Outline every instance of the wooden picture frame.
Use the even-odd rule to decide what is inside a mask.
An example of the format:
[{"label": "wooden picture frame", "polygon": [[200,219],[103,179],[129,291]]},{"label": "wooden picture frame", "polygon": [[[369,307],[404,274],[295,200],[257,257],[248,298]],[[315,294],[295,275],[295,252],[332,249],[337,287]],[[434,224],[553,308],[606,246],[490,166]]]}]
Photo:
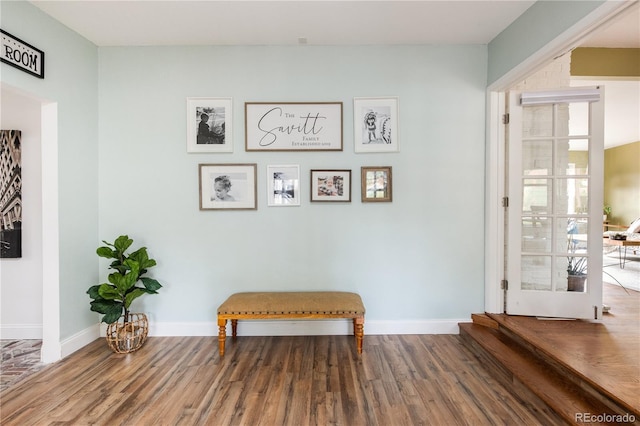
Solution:
[{"label": "wooden picture frame", "polygon": [[310,170],[310,190],[312,202],[351,202],[351,170]]},{"label": "wooden picture frame", "polygon": [[257,102],[245,102],[245,151],[343,151],[343,125],[342,121],[343,107],[342,102],[283,102],[279,103]]},{"label": "wooden picture frame", "polygon": [[267,165],[267,202],[268,206],[300,206],[300,169],[299,165]]},{"label": "wooden picture frame", "polygon": [[257,178],[256,174],[257,164],[199,164],[199,188],[200,210],[257,210]]},{"label": "wooden picture frame", "polygon": [[354,152],[359,153],[380,153],[399,152],[398,127],[398,97],[383,97],[381,98],[354,98]]},{"label": "wooden picture frame", "polygon": [[192,97],[187,99],[187,152],[192,153],[229,153],[233,152],[233,106],[232,98],[198,98]]},{"label": "wooden picture frame", "polygon": [[382,167],[361,167],[361,202],[392,202],[392,167],[388,166]]}]

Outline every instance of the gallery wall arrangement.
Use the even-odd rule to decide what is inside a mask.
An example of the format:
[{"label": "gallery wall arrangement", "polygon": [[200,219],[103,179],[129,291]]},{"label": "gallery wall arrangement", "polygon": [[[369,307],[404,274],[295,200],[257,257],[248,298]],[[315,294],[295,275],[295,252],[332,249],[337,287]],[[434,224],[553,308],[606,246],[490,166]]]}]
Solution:
[{"label": "gallery wall arrangement", "polygon": [[1,215],[0,224],[0,258],[20,258],[22,254],[22,189],[21,166],[21,130],[0,130],[0,211]]},{"label": "gallery wall arrangement", "polygon": [[[244,102],[245,152],[290,151],[343,151],[343,102]],[[257,163],[238,164],[221,163],[217,164],[199,164],[199,210],[257,210]],[[233,153],[233,98],[188,97],[187,102],[187,153]],[[366,98],[353,99],[354,153],[399,153],[398,134],[398,97]],[[314,202],[351,202],[352,180],[351,169],[310,169],[309,201]],[[284,165],[267,165],[267,206],[301,206],[300,165],[288,164]],[[362,166],[361,171],[361,202],[392,202],[392,183],[391,166],[374,167]]]}]

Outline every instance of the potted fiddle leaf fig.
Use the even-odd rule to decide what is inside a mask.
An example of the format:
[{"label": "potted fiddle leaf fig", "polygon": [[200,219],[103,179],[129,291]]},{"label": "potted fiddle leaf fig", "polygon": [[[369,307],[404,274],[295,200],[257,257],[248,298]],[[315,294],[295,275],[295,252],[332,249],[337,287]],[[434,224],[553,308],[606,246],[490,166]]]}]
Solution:
[{"label": "potted fiddle leaf fig", "polygon": [[98,256],[113,260],[108,268],[115,271],[109,274],[107,283],[98,284],[90,287],[87,292],[92,300],[90,304],[91,310],[103,314],[102,321],[108,324],[107,329],[107,343],[112,350],[118,353],[127,353],[132,352],[140,348],[146,339],[148,332],[148,319],[144,313],[130,313],[130,307],[132,302],[139,297],[146,294],[155,294],[162,286],[158,281],[145,275],[151,267],[156,266],[156,261],[149,258],[146,247],[142,247],[130,253],[126,252],[134,242],[126,235],[121,235],[112,243],[103,240],[104,245],[98,248],[96,252]]}]

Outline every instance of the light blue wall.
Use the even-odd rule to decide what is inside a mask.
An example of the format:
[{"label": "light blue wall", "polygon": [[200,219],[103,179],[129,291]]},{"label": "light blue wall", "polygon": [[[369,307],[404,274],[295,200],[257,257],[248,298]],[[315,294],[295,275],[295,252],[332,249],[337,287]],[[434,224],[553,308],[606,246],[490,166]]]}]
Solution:
[{"label": "light blue wall", "polygon": [[[216,307],[232,292],[258,290],[353,290],[362,294],[369,320],[393,320],[468,318],[470,313],[483,311],[483,201],[486,46],[406,47],[164,47],[100,49],[100,238],[111,240],[123,232],[146,247],[159,264],[152,274],[165,285],[160,294],[135,301],[157,322],[214,321]],[[247,153],[244,149],[244,101],[342,101],[344,105],[344,152],[315,152]],[[198,211],[198,163],[258,163],[258,211]],[[233,97],[235,151],[231,154],[187,154],[186,149],[186,97]],[[398,96],[400,101],[400,152],[389,154],[353,154],[353,97]],[[279,208],[266,206],[266,166],[272,164],[300,164],[303,194],[301,207]],[[309,169],[352,169],[352,202],[347,204],[309,203]],[[393,166],[393,203],[363,204],[360,200],[360,166]]]},{"label": "light blue wall", "polygon": [[[97,48],[26,2],[2,2],[2,28],[47,52],[46,80],[40,80],[2,64],[2,82],[59,104],[60,260],[61,339],[92,326],[96,317],[89,312],[86,288],[107,274],[94,253],[99,241],[125,233],[146,246],[159,263],[153,274],[166,285],[161,294],[135,302],[157,322],[213,321],[216,306],[230,293],[243,290],[339,289],[360,291],[368,310],[368,319],[384,321],[461,318],[483,310],[483,211],[485,88],[601,2],[558,2],[537,4],[488,46],[358,47],[217,47]],[[344,101],[344,153],[248,153],[244,152],[243,102],[249,101]],[[254,163],[258,164],[258,211],[198,211],[198,163]],[[234,97],[234,154],[186,154],[185,98],[189,96]],[[353,154],[352,98],[358,96],[400,96],[400,153],[389,154]],[[303,202],[299,208],[266,207],[265,167],[269,164],[299,164],[302,172]],[[353,201],[348,204],[309,203],[308,187],[311,168],[350,168],[353,172]],[[363,205],[359,200],[360,166],[393,166],[394,202]],[[575,19],[553,18],[560,8]]]},{"label": "light blue wall", "polygon": [[489,43],[488,85],[490,85],[557,37],[573,25],[606,2],[602,0],[574,1],[537,1],[523,14]]},{"label": "light blue wall", "polygon": [[36,97],[58,103],[58,133],[60,276],[60,338],[65,339],[95,323],[95,315],[89,312],[86,290],[97,278],[97,266],[95,248],[98,237],[98,175],[97,171],[98,137],[97,117],[98,97],[98,52],[95,46],[25,1],[1,1],[0,26],[6,31],[45,52],[45,80],[39,79],[2,63],[0,69],[2,82]]}]

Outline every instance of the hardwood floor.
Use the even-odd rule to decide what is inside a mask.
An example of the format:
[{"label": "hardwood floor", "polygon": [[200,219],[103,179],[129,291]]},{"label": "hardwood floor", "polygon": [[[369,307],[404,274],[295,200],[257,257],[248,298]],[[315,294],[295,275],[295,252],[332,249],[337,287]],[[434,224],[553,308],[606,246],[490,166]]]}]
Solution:
[{"label": "hardwood floor", "polygon": [[125,356],[112,353],[101,338],[58,363],[46,367],[29,378],[0,393],[0,424],[5,425],[283,425],[407,425],[558,424],[554,414],[524,401],[494,380],[456,335],[366,335],[362,357],[355,354],[352,336],[239,337],[236,342],[228,342],[225,358],[218,357],[217,337],[151,337],[140,351]]}]

